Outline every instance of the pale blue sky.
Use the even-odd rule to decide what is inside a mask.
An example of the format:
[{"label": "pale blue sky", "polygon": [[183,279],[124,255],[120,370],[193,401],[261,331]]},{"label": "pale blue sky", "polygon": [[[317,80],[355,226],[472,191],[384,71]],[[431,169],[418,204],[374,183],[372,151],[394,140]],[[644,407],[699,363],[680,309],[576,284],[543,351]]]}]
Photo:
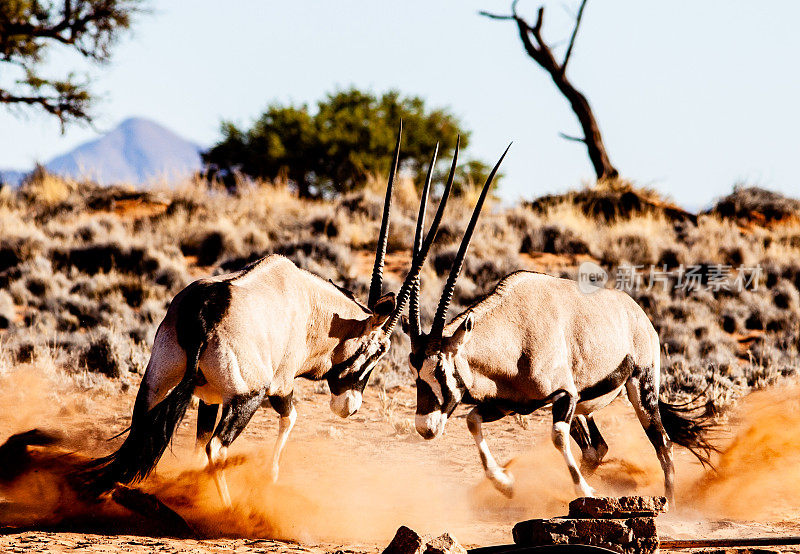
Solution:
[{"label": "pale blue sky", "polygon": [[[248,124],[271,101],[312,103],[334,88],[354,85],[380,92],[393,88],[425,97],[433,106],[449,106],[473,132],[471,153],[491,163],[511,139],[515,143],[504,165],[506,176],[501,193],[509,201],[577,187],[593,176],[583,145],[561,140],[557,133],[578,134],[576,119],[545,73],[524,54],[513,24],[478,17],[478,9],[506,12],[510,2],[494,0],[459,0],[386,2],[359,0],[274,2],[236,0],[231,2],[169,0],[151,4],[152,13],[139,16],[132,33],[118,45],[112,64],[92,72],[100,99],[95,108],[97,129],[103,131],[132,115],[149,117],[206,146],[216,141],[222,118]],[[798,195],[800,188],[796,165],[800,159],[800,43],[798,2],[686,1],[657,3],[628,0],[590,0],[568,73],[593,104],[612,160],[624,176],[661,191],[694,208],[728,192],[737,180]],[[74,127],[61,137],[57,123],[35,112],[17,118],[3,109],[0,113],[0,167],[24,167],[59,154],[96,135],[93,129]],[[546,2],[545,36],[553,43],[567,40],[576,0]],[[538,2],[521,0],[520,11],[534,19]],[[74,66],[73,57],[55,55],[50,64]]]}]

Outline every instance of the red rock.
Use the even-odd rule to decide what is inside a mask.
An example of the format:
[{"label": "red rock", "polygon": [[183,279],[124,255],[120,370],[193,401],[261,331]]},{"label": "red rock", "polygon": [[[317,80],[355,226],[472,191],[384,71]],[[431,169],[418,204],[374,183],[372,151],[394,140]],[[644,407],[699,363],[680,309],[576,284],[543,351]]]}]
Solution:
[{"label": "red rock", "polygon": [[512,530],[515,544],[527,546],[535,546],[561,544],[582,544],[608,548],[624,554],[648,554],[657,552],[659,544],[654,518],[643,517],[639,518],[615,519],[561,518],[528,520],[516,524]]},{"label": "red rock", "polygon": [[650,497],[644,496],[625,496],[616,498],[612,497],[585,497],[574,500],[569,504],[569,518],[584,518],[625,519],[633,517],[654,517],[659,513],[667,512],[668,504],[665,497],[661,496]]},{"label": "red rock", "polygon": [[391,542],[383,552],[383,554],[415,554],[419,553],[426,541],[423,537],[411,529],[405,526],[400,526]]},{"label": "red rock", "polygon": [[420,535],[406,526],[401,526],[397,531],[395,536],[389,545],[383,552],[383,554],[467,554],[466,550],[450,533],[445,533],[435,538],[425,535]]},{"label": "red rock", "polygon": [[424,554],[467,554],[467,550],[451,535],[449,533],[445,533],[428,541]]}]

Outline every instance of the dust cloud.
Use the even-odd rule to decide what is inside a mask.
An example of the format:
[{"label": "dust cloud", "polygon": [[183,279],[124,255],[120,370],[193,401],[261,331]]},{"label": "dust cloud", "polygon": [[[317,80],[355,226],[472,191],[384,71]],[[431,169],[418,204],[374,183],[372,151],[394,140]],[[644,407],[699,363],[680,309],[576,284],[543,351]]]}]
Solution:
[{"label": "dust cloud", "polygon": [[717,473],[709,473],[699,480],[695,488],[697,501],[704,512],[712,516],[768,521],[793,519],[800,515],[800,385],[795,383],[753,393],[741,401],[734,424],[737,429],[735,436],[717,461]]},{"label": "dust cloud", "polygon": [[[546,424],[536,432],[535,443],[507,464],[516,479],[516,496],[510,500],[502,496],[481,476],[476,455],[455,459],[445,456],[446,449],[424,457],[431,444],[397,437],[390,445],[336,442],[325,436],[293,436],[285,453],[279,483],[269,483],[269,463],[274,436],[241,438],[224,468],[234,505],[230,510],[221,505],[213,480],[201,457],[191,455],[187,435],[194,422],[189,416],[174,455],[167,454],[155,474],[138,486],[180,514],[200,536],[273,538],[302,542],[385,543],[401,523],[422,532],[439,533],[447,529],[468,544],[491,544],[507,540],[508,525],[525,518],[563,515],[574,493],[563,459],[550,443]],[[18,371],[0,379],[0,427],[5,437],[34,427],[45,428],[59,435],[59,445],[43,444],[6,459],[0,471],[0,526],[105,525],[105,531],[122,532],[131,528],[131,512],[111,501],[84,504],[69,477],[70,470],[87,457],[107,452],[111,446],[104,439],[126,419],[121,412],[109,415],[108,399],[86,400],[87,392],[77,385],[54,381],[53,375]],[[676,446],[676,465],[679,507],[703,518],[730,518],[767,521],[797,517],[800,508],[800,384],[784,384],[743,398],[731,419],[730,434],[718,459],[718,472],[704,472],[689,454]],[[599,426],[611,448],[607,461],[588,480],[600,495],[663,494],[663,476],[653,450],[627,404],[616,403],[597,416]],[[450,433],[467,433],[455,423]]]}]

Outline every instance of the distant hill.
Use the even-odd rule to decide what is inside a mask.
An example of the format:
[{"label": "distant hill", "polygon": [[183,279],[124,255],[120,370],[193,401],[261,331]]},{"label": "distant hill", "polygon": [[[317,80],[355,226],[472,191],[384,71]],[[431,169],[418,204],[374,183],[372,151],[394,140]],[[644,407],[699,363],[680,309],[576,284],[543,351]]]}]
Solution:
[{"label": "distant hill", "polygon": [[[102,184],[124,183],[143,184],[161,178],[172,180],[186,176],[201,169],[200,146],[181,137],[172,131],[153,121],[142,118],[130,118],[125,120],[107,134],[79,146],[67,153],[56,157],[43,165],[51,172],[66,177],[92,179]],[[0,178],[14,185],[25,172],[0,170]]]},{"label": "distant hill", "polygon": [[28,172],[24,171],[9,169],[0,169],[0,185],[7,184],[13,186],[17,186]]}]

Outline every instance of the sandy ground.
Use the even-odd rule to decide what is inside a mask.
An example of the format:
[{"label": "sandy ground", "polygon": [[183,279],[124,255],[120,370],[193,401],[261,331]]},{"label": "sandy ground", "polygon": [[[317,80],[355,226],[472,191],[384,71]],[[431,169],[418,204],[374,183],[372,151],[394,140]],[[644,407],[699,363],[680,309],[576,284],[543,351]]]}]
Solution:
[{"label": "sandy ground", "polygon": [[[408,386],[384,392],[368,388],[362,410],[346,421],[330,413],[327,393],[317,384],[299,381],[296,397],[299,418],[285,452],[278,484],[268,483],[268,463],[277,428],[277,415],[263,408],[232,447],[226,473],[234,502],[232,510],[222,507],[211,478],[193,447],[196,410],[189,411],[172,446],[151,478],[140,486],[183,516],[203,540],[139,536],[126,532],[129,514],[110,511],[102,521],[89,518],[64,526],[78,503],[43,472],[0,488],[0,551],[17,552],[380,552],[401,524],[425,533],[451,532],[467,547],[511,543],[511,526],[524,518],[562,516],[574,495],[568,471],[550,441],[549,411],[485,425],[486,437],[497,459],[507,463],[516,480],[516,497],[506,500],[483,477],[477,453],[465,424],[466,409],[459,409],[441,439],[425,442],[413,430],[414,390]],[[687,452],[677,447],[678,508],[658,519],[661,538],[718,538],[800,534],[800,439],[799,386],[784,383],[777,389],[752,395],[739,405],[721,442],[728,448],[719,461],[719,474],[705,473]],[[120,442],[104,440],[127,427],[135,390],[88,393],[51,375],[20,371],[0,380],[0,439],[34,427],[55,429],[64,434],[67,447],[90,456],[107,452]],[[597,415],[598,424],[611,448],[606,462],[588,481],[602,494],[662,494],[664,480],[654,453],[626,400],[620,399]]]}]

